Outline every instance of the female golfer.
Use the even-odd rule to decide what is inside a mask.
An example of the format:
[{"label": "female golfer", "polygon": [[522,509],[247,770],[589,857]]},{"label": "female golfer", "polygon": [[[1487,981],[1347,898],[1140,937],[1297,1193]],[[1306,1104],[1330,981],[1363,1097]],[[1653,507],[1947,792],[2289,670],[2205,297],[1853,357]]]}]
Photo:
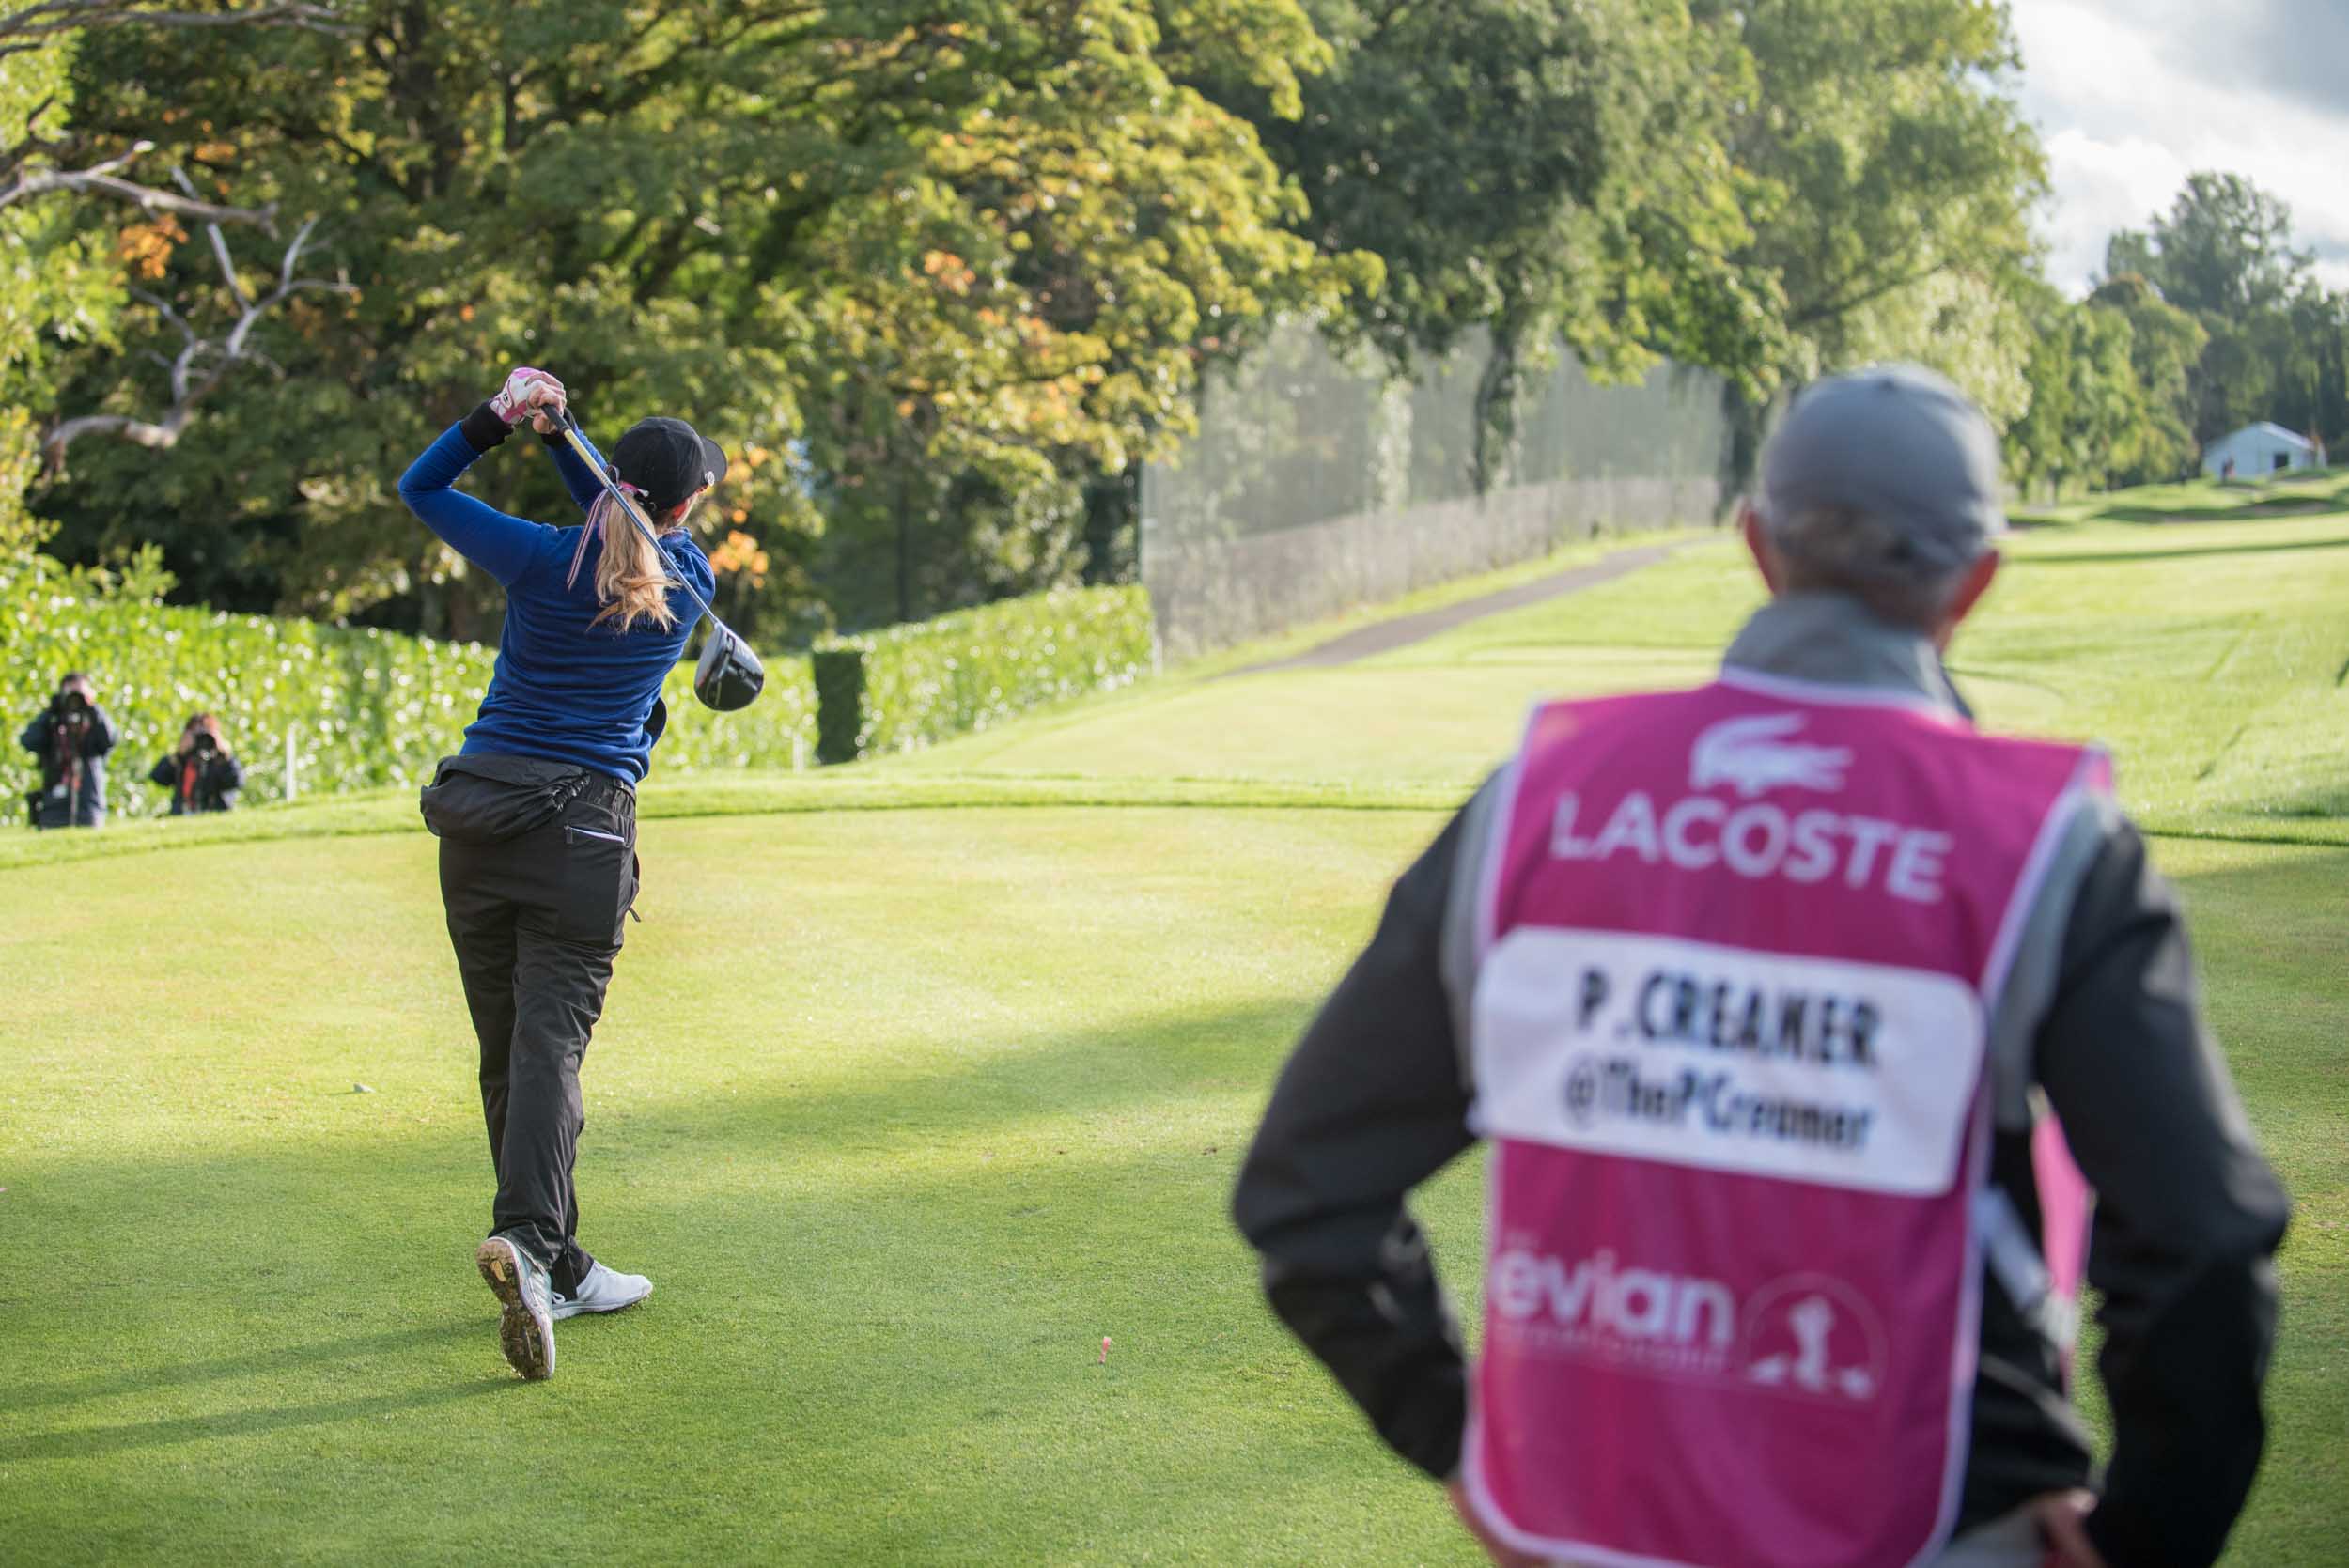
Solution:
[{"label": "female golfer", "polygon": [[441,838],[440,874],[448,927],[480,1048],[479,1082],[497,1186],[490,1234],[477,1251],[477,1267],[502,1304],[501,1347],[524,1378],[546,1379],[554,1370],[553,1320],[628,1308],[652,1292],[649,1280],[611,1270],[580,1247],[573,1169],[583,1113],[578,1075],[638,886],[633,791],[667,718],[660,694],[695,618],[679,579],[708,598],[713,570],[683,527],[698,498],[726,473],[724,453],[678,419],[646,419],[621,436],[609,473],[654,523],[659,551],[630,525],[595,474],[567,447],[549,442],[568,488],[585,511],[584,526],[557,529],[506,515],[451,488],[457,477],[526,417],[545,436],[565,411],[566,391],[552,376],[526,368],[421,455],[400,480],[401,498],[438,536],[505,586],[507,602],[495,672],[459,755],[443,760],[422,800],[427,822]]}]

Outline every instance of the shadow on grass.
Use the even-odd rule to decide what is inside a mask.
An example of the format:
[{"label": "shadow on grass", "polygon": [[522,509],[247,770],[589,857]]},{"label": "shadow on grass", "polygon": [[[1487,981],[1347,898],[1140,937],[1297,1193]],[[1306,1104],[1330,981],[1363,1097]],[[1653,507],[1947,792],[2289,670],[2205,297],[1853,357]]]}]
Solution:
[{"label": "shadow on grass", "polygon": [[2143,551],[2080,552],[2029,556],[2018,560],[2014,565],[2035,569],[2040,567],[2154,562],[2182,559],[2211,558],[2285,552],[2336,551],[2349,549],[2349,539],[2326,539]]},{"label": "shadow on grass", "polygon": [[154,1393],[166,1389],[303,1368],[346,1365],[369,1358],[480,1338],[478,1322],[452,1323],[364,1335],[146,1371],[8,1388],[7,1405],[15,1411],[135,1394]]},{"label": "shadow on grass", "polygon": [[2349,482],[2330,474],[2310,474],[2304,471],[2276,482],[2241,482],[2198,489],[2198,494],[2222,492],[2230,498],[2218,505],[2182,504],[2166,506],[2116,499],[2114,504],[2088,508],[2082,515],[2092,520],[2155,525],[2199,522],[2214,522],[2308,515],[2339,510],[2349,504]]},{"label": "shadow on grass", "polygon": [[[588,1244],[617,1188],[635,1217],[671,1212],[678,1231],[710,1231],[729,1250],[755,1232],[800,1239],[813,1211],[804,1195],[813,1188],[835,1222],[882,1240],[896,1210],[911,1233],[935,1228],[937,1209],[1004,1222],[1043,1186],[1106,1182],[1103,1138],[1134,1127],[1142,1165],[1207,1159],[1225,1183],[1241,1152],[1229,1139],[1196,1149],[1165,1145],[1161,1130],[1206,1099],[1260,1102],[1313,1006],[1313,998],[1268,998],[1214,1010],[1128,1017],[1091,1029],[1030,1037],[881,1040],[860,1054],[862,1071],[808,1084],[772,1078],[742,1093],[609,1110],[599,1106],[593,1052],[583,1079],[589,1116],[580,1153]],[[434,1248],[486,1211],[493,1179],[471,1110],[470,1064],[451,1061],[444,1103],[457,1115],[444,1127],[218,1152],[189,1141],[181,1155],[127,1163],[101,1151],[27,1165],[24,1180],[75,1197],[51,1222],[56,1242],[121,1272],[104,1279],[55,1281],[12,1302],[35,1321],[64,1312],[63,1296],[103,1295],[109,1321],[89,1326],[89,1335],[159,1337],[187,1306],[154,1290],[157,1250],[208,1257],[230,1274],[250,1260],[251,1237],[298,1228],[319,1239],[312,1265],[319,1281],[368,1277],[387,1301],[400,1298],[391,1269],[439,1279],[443,1259],[416,1254],[414,1235],[432,1234]],[[303,1346],[74,1380],[10,1386],[29,1362],[0,1369],[0,1409],[43,1406],[423,1350],[479,1329],[438,1324]],[[728,1169],[765,1172],[794,1194],[788,1208],[661,1202],[664,1182],[698,1189]],[[474,1169],[478,1201],[453,1215],[444,1197],[458,1169]],[[1000,1132],[1003,1164],[971,1172]],[[1098,1228],[1109,1234],[1134,1217],[1110,1212]],[[1220,1198],[1199,1223],[1223,1227]],[[973,1241],[972,1271],[994,1266]],[[201,1212],[173,1195],[207,1193]],[[46,1244],[38,1230],[21,1238],[30,1248]],[[325,1284],[296,1286],[326,1299]]]},{"label": "shadow on grass", "polygon": [[[270,1530],[334,1522],[352,1560],[444,1560],[496,1518],[483,1483],[521,1433],[554,1433],[558,1408],[583,1412],[541,1495],[609,1533],[611,1517],[680,1560],[934,1561],[942,1530],[977,1530],[979,1561],[1099,1560],[1095,1504],[1044,1505],[1029,1523],[986,1522],[1003,1475],[1015,1498],[1057,1483],[1032,1457],[1091,1432],[1082,1475],[1103,1471],[1137,1539],[1179,1527],[1246,1477],[1322,1475],[1341,1458],[1301,1457],[1289,1407],[1317,1374],[1261,1305],[1254,1265],[1224,1212],[1241,1145],[1310,1002],[1276,994],[1052,1032],[885,1038],[859,1053],[851,1074],[795,1085],[784,1071],[691,1097],[600,1112],[590,1055],[582,1171],[587,1242],[659,1281],[650,1308],[579,1332],[566,1324],[555,1398],[481,1398],[517,1382],[501,1368],[486,1297],[450,1242],[486,1209],[490,1177],[476,1126],[385,1122],[371,1133],[207,1149],[198,1131],[163,1158],[132,1163],[91,1146],[43,1163],[42,1186],[74,1193],[23,1244],[61,1243],[107,1270],[165,1278],[176,1258],[206,1257],[225,1283],[197,1301],[45,1276],[0,1321],[0,1473],[46,1460],[54,1496],[24,1510],[32,1540],[72,1540],[79,1512],[69,1495],[132,1463],[221,1480],[269,1500],[226,1517],[175,1499],[163,1518],[224,1558],[266,1559]],[[361,1282],[369,1309],[429,1323],[300,1345],[310,1321],[350,1311]],[[259,1239],[299,1228],[315,1244],[264,1290],[240,1283]],[[1227,1422],[1208,1453],[1156,1433],[1168,1412]],[[9,1387],[42,1360],[103,1354],[102,1374]],[[374,1479],[389,1505],[355,1520],[340,1513],[353,1467]],[[788,1532],[791,1548],[746,1551],[740,1532],[752,1515]],[[716,1501],[685,1515],[652,1466]],[[445,1101],[461,1107],[471,1091],[452,1054]],[[298,1343],[285,1359],[249,1348],[271,1332]],[[1332,1432],[1345,1431],[1342,1395],[1317,1394]],[[1121,1358],[1107,1372],[1095,1359],[1105,1332]],[[827,1517],[774,1526],[798,1508]]]},{"label": "shadow on grass", "polygon": [[290,1428],[334,1424],[470,1400],[521,1385],[516,1377],[486,1377],[428,1389],[301,1405],[249,1410],[226,1415],[197,1416],[34,1434],[15,1440],[0,1440],[0,1466],[39,1460],[82,1459],[131,1450],[265,1434]]},{"label": "shadow on grass", "polygon": [[[1259,1354],[1271,1322],[1255,1304],[1255,1272],[1224,1211],[1242,1141],[1310,1002],[1279,997],[1040,1035],[881,1041],[857,1075],[794,1085],[786,1075],[743,1084],[739,1092],[599,1112],[590,1055],[582,1168],[587,1242],[660,1280],[653,1310],[580,1334],[575,1393],[605,1415],[643,1397],[662,1422],[712,1422],[733,1435],[711,1449],[728,1467],[756,1469],[783,1408],[801,1451],[892,1474],[888,1454],[977,1429],[1018,1432],[1048,1406],[1082,1417],[1093,1345],[1112,1326],[1123,1348],[1153,1326],[1189,1389],[1212,1389],[1233,1358]],[[484,1397],[518,1383],[500,1367],[486,1300],[450,1243],[486,1211],[491,1177],[477,1128],[457,1120],[432,1130],[386,1123],[378,1135],[207,1149],[198,1133],[171,1156],[131,1163],[93,1150],[42,1162],[41,1186],[75,1195],[17,1241],[91,1257],[126,1285],[161,1286],[175,1259],[204,1257],[227,1283],[196,1302],[160,1288],[92,1289],[90,1280],[36,1281],[1,1317],[0,1470],[45,1460],[65,1479],[100,1474],[112,1455],[163,1450],[163,1464],[252,1464],[318,1508],[316,1456],[366,1452],[383,1421],[419,1410],[437,1445],[402,1462],[423,1477],[490,1452],[515,1405]],[[314,1239],[297,1275],[241,1286],[258,1239],[298,1230]],[[350,1307],[355,1281],[379,1312],[417,1325],[303,1341]],[[581,1465],[621,1467],[630,1442],[614,1429],[582,1441]],[[103,1354],[106,1369],[85,1377],[25,1378],[44,1363]],[[462,1108],[472,1088],[452,1059],[445,1099]],[[388,1560],[399,1526],[374,1524],[369,1538]],[[632,1393],[638,1375],[683,1379]],[[261,1334],[288,1342],[287,1351],[253,1349]],[[910,1542],[879,1560],[920,1560]]]},{"label": "shadow on grass", "polygon": [[[2309,789],[2279,800],[2263,803],[2258,809],[2261,815],[2296,821],[2349,817],[2349,758],[2344,758],[2342,765],[2343,776],[2332,784]],[[2349,680],[2349,670],[2343,670],[2343,678]]]},{"label": "shadow on grass", "polygon": [[2093,520],[2135,524],[2214,523],[2326,514],[2340,511],[2343,503],[2336,497],[2302,496],[2247,499],[2228,506],[2202,508],[2168,508],[2146,505],[2122,505],[2099,509],[2087,514]]}]

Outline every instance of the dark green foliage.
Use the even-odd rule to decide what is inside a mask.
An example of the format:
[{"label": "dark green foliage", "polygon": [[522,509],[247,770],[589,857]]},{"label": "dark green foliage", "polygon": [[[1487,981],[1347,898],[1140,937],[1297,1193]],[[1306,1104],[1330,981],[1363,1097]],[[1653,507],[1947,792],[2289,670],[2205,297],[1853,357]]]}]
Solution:
[{"label": "dark green foliage", "polygon": [[[73,127],[98,153],[147,139],[154,179],[180,164],[202,192],[321,221],[303,270],[356,285],[355,295],[305,294],[267,315],[253,338],[282,376],[255,362],[210,394],[186,439],[163,452],[88,435],[37,500],[62,523],[55,552],[87,562],[153,540],[195,598],[465,638],[493,634],[497,592],[404,517],[392,486],[404,464],[521,362],[563,375],[599,441],[648,412],[684,414],[726,446],[736,464],[694,522],[723,567],[728,617],[764,644],[1077,580],[1081,480],[1124,467],[1187,427],[1202,339],[1239,341],[1279,312],[1322,310],[1368,272],[1322,258],[1281,224],[1299,201],[1241,124],[1170,76],[1215,65],[1295,108],[1296,76],[1326,56],[1295,0],[884,0],[841,8],[779,0],[676,0],[649,9],[619,0],[484,7],[445,0],[347,0],[337,31],[125,27],[85,36],[74,62]],[[159,415],[170,392],[149,351],[177,352],[174,319],[143,303],[124,316],[119,343],[66,353],[34,412]],[[239,308],[206,234],[148,233],[137,283],[201,333],[226,333]],[[467,485],[504,510],[554,522],[573,515],[548,462],[511,449],[479,464]],[[246,292],[272,274],[283,246],[256,231],[226,237]],[[90,207],[84,217],[107,255],[125,210]],[[0,90],[0,146],[23,136]]]},{"label": "dark green foliage", "polygon": [[1153,667],[1153,636],[1147,596],[1137,586],[1056,590],[948,615],[936,620],[829,643],[813,654],[815,685],[820,700],[818,756],[826,762],[912,749],[967,731],[978,730],[1042,704],[1129,684]]},{"label": "dark green foliage", "polygon": [[817,702],[817,739],[816,756],[818,764],[829,765],[853,761],[861,754],[862,739],[867,731],[864,670],[871,648],[870,639],[848,640],[815,650],[811,656],[812,677]]}]

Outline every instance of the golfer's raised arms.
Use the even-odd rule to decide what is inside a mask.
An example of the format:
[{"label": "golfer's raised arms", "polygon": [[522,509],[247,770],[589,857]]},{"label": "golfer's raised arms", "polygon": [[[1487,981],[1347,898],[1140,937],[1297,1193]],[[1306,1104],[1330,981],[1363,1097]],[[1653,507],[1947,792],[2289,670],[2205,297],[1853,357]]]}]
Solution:
[{"label": "golfer's raised arms", "polygon": [[[496,579],[508,592],[495,673],[463,744],[464,755],[513,755],[575,765],[631,783],[646,775],[662,722],[654,716],[663,683],[684,654],[691,630],[715,586],[714,572],[683,523],[710,474],[723,475],[723,455],[678,421],[646,421],[650,436],[623,438],[619,458],[626,480],[631,438],[659,458],[663,443],[690,445],[690,458],[646,468],[646,508],[661,531],[657,546],[628,529],[546,525],[509,515],[453,488],[467,468],[505,442],[516,424],[564,407],[561,384],[540,373],[517,391],[518,371],[506,390],[443,434],[405,473],[399,491],[412,509],[441,538]],[[563,445],[549,448],[574,498],[584,506],[606,493],[589,464]]]},{"label": "golfer's raised arms", "polygon": [[447,430],[410,466],[399,482],[400,498],[431,531],[472,563],[490,573],[509,590],[533,567],[542,541],[553,529],[503,512],[453,488],[456,479],[490,447],[475,444],[480,432],[467,433],[476,420],[471,419]]},{"label": "golfer's raised arms", "polygon": [[[597,476],[559,436],[551,432],[541,437],[554,459],[557,470],[571,496],[583,513],[589,513],[604,492]],[[581,430],[581,438],[599,463],[603,457]]]}]

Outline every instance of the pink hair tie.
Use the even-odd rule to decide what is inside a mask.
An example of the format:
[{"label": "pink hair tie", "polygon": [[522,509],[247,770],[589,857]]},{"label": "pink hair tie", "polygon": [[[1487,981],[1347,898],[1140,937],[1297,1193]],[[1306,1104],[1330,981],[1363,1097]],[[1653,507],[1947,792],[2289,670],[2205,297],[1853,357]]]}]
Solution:
[{"label": "pink hair tie", "polygon": [[575,585],[589,540],[598,533],[599,522],[591,513],[588,520],[583,524],[580,536],[566,580],[567,592]]},{"label": "pink hair tie", "polygon": [[[602,517],[596,512],[591,512],[587,522],[583,525],[566,581],[567,592],[575,585],[590,538],[599,536],[605,526]],[[649,500],[648,490],[621,479],[607,464],[607,474],[619,490],[631,497]]]}]

